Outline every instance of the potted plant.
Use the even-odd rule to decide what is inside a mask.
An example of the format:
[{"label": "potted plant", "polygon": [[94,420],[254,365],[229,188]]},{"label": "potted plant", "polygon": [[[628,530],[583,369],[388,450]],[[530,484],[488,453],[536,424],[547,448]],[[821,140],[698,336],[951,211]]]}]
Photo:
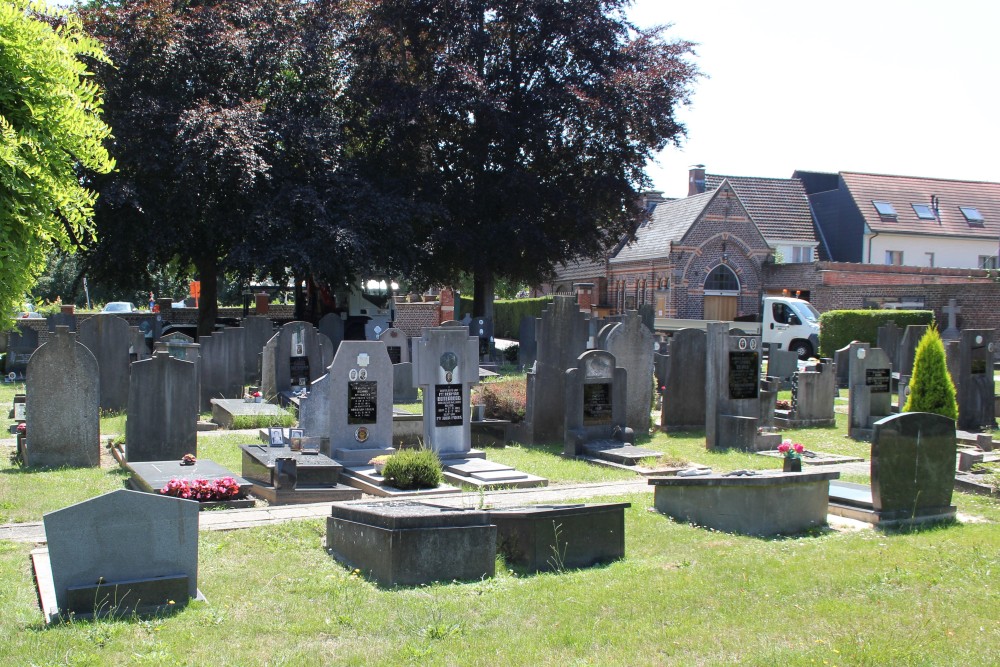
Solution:
[{"label": "potted plant", "polygon": [[778,446],[778,451],[783,454],[783,472],[801,472],[802,458],[802,454],[804,450],[804,446],[799,443],[794,443],[786,439]]},{"label": "potted plant", "polygon": [[384,470],[385,466],[391,457],[391,455],[380,455],[370,459],[368,463],[374,467],[376,474],[382,475]]}]

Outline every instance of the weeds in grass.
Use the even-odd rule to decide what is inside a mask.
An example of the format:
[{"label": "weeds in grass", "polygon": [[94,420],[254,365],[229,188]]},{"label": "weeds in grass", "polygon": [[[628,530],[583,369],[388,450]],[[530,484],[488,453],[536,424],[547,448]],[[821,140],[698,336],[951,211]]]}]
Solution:
[{"label": "weeds in grass", "polygon": [[442,612],[435,610],[432,614],[431,623],[420,629],[418,633],[423,638],[431,641],[438,640],[460,635],[464,632],[461,623],[455,622],[449,623],[444,620]]},{"label": "weeds in grass", "polygon": [[554,541],[550,548],[553,554],[546,560],[555,572],[562,573],[566,571],[565,561],[565,557],[568,546],[568,543],[563,543],[560,550],[560,540],[562,533],[562,524],[558,524],[553,520]]}]

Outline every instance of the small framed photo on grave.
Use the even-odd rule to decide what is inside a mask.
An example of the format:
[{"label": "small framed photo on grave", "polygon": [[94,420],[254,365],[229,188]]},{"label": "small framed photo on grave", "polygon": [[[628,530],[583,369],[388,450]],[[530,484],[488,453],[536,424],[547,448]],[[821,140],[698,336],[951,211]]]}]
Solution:
[{"label": "small framed photo on grave", "polygon": [[284,435],[282,427],[269,427],[269,442],[271,447],[284,447]]},{"label": "small framed photo on grave", "polygon": [[301,453],[304,455],[317,455],[320,453],[321,445],[321,437],[300,437],[301,447]]},{"label": "small framed photo on grave", "polygon": [[291,451],[301,451],[302,449],[304,437],[304,429],[296,428],[298,429],[290,429],[289,434],[289,443]]}]

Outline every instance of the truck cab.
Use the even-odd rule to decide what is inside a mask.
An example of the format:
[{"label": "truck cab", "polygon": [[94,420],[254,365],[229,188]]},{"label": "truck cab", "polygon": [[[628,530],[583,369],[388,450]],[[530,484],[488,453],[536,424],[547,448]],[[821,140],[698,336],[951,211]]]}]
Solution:
[{"label": "truck cab", "polygon": [[808,301],[790,297],[764,297],[761,334],[763,343],[773,349],[794,350],[800,359],[808,359],[816,353],[819,343],[819,313]]}]

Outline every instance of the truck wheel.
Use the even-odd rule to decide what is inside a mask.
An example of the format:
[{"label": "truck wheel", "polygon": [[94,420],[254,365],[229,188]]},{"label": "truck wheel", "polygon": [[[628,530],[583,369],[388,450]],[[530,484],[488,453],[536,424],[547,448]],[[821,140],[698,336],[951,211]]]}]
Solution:
[{"label": "truck wheel", "polygon": [[806,360],[813,356],[813,351],[812,346],[807,340],[796,340],[791,345],[789,349],[795,352],[800,360]]}]

